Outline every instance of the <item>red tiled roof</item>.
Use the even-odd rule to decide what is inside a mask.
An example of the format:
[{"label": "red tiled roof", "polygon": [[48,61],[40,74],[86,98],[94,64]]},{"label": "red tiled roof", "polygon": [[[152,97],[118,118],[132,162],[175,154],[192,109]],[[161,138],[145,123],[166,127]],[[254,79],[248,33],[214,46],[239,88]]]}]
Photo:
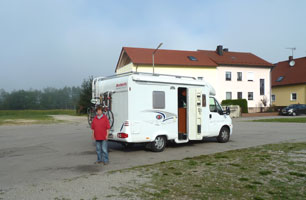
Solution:
[{"label": "red tiled roof", "polygon": [[223,51],[223,55],[222,56],[218,55],[216,51],[200,50],[198,50],[198,51],[203,53],[208,56],[219,65],[234,65],[253,66],[272,67],[273,67],[273,64],[270,63],[251,53],[239,52],[227,52]]},{"label": "red tiled roof", "polygon": [[[272,87],[277,86],[306,83],[306,57],[304,57],[300,58],[294,59],[295,63],[296,64],[292,67],[289,66],[289,62],[288,60],[286,61],[278,62],[272,71]],[[284,77],[282,81],[278,82],[276,81],[280,76]]]},{"label": "red tiled roof", "polygon": [[[215,67],[218,65],[213,61],[209,58],[209,57],[202,53],[197,51],[187,51],[173,50],[169,50],[159,49],[155,54],[155,56],[154,61],[155,65],[172,65],[195,66],[210,66]],[[123,51],[125,51],[135,65],[136,64],[152,65],[152,54],[155,49],[141,48],[123,47]],[[191,61],[188,57],[188,56],[192,56],[196,58],[198,60],[196,61]]]}]

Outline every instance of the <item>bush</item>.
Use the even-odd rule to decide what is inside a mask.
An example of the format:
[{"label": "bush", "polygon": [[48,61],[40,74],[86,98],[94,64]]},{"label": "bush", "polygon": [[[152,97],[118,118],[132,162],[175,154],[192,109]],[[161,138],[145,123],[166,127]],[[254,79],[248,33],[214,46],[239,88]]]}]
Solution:
[{"label": "bush", "polygon": [[93,76],[91,76],[87,79],[83,80],[83,82],[81,86],[80,96],[77,108],[76,107],[78,115],[79,114],[83,114],[87,112],[87,108],[91,106],[92,90],[92,86]]},{"label": "bush", "polygon": [[221,103],[222,106],[235,105],[239,105],[241,107],[242,111],[242,113],[248,113],[248,104],[246,99],[235,99],[231,100],[223,100]]}]

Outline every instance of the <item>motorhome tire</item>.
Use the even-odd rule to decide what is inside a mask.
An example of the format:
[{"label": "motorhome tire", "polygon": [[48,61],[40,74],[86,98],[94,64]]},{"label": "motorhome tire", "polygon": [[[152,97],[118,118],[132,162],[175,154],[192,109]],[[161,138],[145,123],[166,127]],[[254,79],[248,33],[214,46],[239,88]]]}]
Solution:
[{"label": "motorhome tire", "polygon": [[150,148],[153,152],[161,152],[165,149],[166,145],[166,137],[164,136],[157,136],[153,142],[151,143]]},{"label": "motorhome tire", "polygon": [[226,127],[222,127],[219,133],[219,137],[218,135],[217,140],[219,143],[225,143],[229,141],[230,136],[230,132],[228,128]]}]

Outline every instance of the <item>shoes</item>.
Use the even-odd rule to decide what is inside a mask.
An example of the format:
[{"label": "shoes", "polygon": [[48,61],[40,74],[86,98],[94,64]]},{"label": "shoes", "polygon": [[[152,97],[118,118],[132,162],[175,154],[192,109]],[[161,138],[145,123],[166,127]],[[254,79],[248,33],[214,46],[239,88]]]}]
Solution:
[{"label": "shoes", "polygon": [[97,161],[93,163],[96,164],[101,164],[108,165],[109,163],[110,162]]}]

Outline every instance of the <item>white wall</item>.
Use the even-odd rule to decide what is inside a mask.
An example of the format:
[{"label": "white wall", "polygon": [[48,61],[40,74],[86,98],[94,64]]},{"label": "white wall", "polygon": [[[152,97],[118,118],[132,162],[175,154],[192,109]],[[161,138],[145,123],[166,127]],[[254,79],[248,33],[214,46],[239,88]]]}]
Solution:
[{"label": "white wall", "polygon": [[[267,99],[267,106],[271,105],[270,104],[270,92],[271,94],[270,87],[271,89],[270,80],[270,69],[268,68],[243,67],[233,66],[217,66],[217,74],[219,83],[218,83],[216,88],[215,88],[217,92],[216,96],[219,101],[226,99],[226,92],[232,92],[232,99],[237,99],[237,92],[242,92],[242,98],[247,99],[248,101],[248,107],[262,107],[261,99],[265,96]],[[265,79],[265,95],[260,95],[260,79]],[[253,72],[254,76],[254,80],[251,82],[247,80],[247,72]],[[225,74],[227,71],[231,72],[231,81],[226,81]],[[237,81],[237,72],[242,72],[242,81]],[[248,100],[248,92],[253,92],[253,100]]]},{"label": "white wall", "polygon": [[[162,74],[167,74],[185,76],[190,76],[198,78],[199,77],[204,77],[204,80],[210,83],[214,88],[216,83],[217,77],[217,72],[216,67],[201,67],[181,66],[155,66],[155,73]],[[138,72],[147,72],[152,73],[152,66],[138,66],[137,69]],[[136,66],[134,66],[132,71],[136,71]]]},{"label": "white wall", "polygon": [[116,74],[120,74],[128,72],[131,72],[133,69],[133,65],[134,67],[133,63],[130,63],[126,65],[118,69],[117,68]]}]

